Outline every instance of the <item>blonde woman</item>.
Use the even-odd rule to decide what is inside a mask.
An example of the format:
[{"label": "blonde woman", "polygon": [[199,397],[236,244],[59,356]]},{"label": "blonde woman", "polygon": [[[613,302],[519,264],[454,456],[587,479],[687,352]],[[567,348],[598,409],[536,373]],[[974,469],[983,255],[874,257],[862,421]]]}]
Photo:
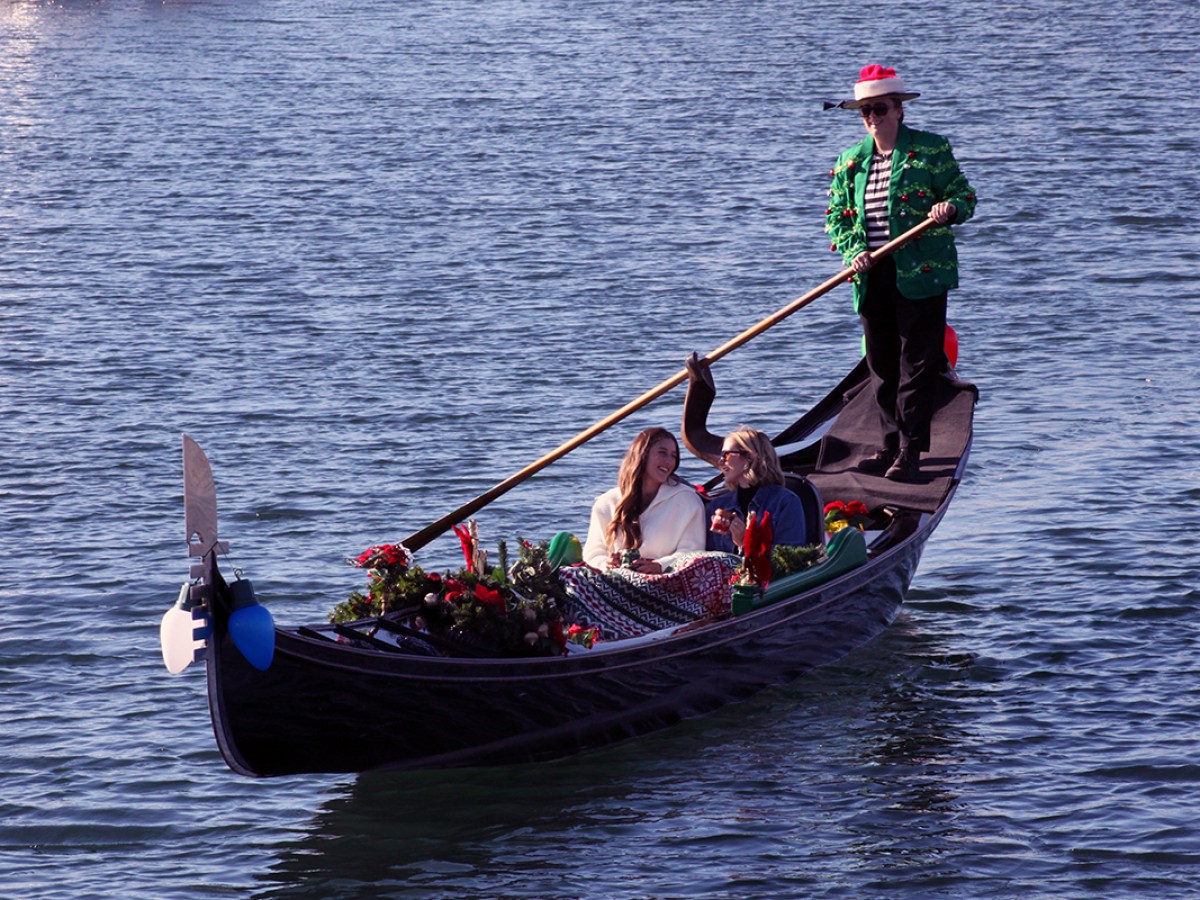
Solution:
[{"label": "blonde woman", "polygon": [[747,520],[752,512],[770,512],[774,545],[806,546],[807,525],[803,503],[785,484],[785,477],[775,448],[763,432],[743,426],[721,438],[709,432],[705,423],[716,392],[710,369],[693,353],[685,361],[689,382],[682,427],[683,440],[692,453],[720,470],[725,484],[706,504],[713,525],[706,548],[731,553],[741,553]]},{"label": "blonde woman", "polygon": [[785,484],[784,475],[776,452],[767,435],[760,431],[742,426],[725,436],[715,462],[722,474],[725,488],[710,500],[707,507],[713,526],[708,539],[708,549],[729,552],[741,552],[748,518],[752,513],[769,513],[774,545],[802,545],[806,543],[806,522],[802,501]]}]

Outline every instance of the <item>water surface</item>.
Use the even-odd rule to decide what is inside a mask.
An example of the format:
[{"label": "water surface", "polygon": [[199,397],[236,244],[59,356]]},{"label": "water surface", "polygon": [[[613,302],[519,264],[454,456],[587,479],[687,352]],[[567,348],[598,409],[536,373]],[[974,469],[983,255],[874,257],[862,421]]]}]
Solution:
[{"label": "water surface", "polygon": [[[1039,0],[958,4],[478,2],[10,2],[0,15],[0,692],[3,715],[0,894],[25,897],[551,897],[1052,896],[1188,894],[1200,871],[1196,539],[1200,502],[1197,454],[1200,241],[1191,225],[1198,124],[1185,110],[1200,16],[1193,2],[1116,2],[1083,10]],[[195,435],[214,461],[223,536],[279,622],[318,620],[360,581],[343,557],[421,528],[676,372],[687,352],[713,348],[836,272],[822,229],[828,166],[862,131],[854,115],[820,110],[873,61],[896,65],[922,98],[908,106],[909,123],[947,134],[981,198],[977,218],[959,231],[964,285],[950,300],[963,371],[983,392],[969,477],[926,554],[902,616],[883,638],[841,664],[726,712],[626,746],[552,765],[439,773],[246,781],[225,770],[212,740],[199,668],[173,679],[162,668],[156,627],[186,574],[178,435]],[[847,292],[836,291],[720,363],[713,426],[781,429],[855,363],[859,339]],[[676,425],[682,395],[673,392],[481,513],[484,542],[584,529],[590,499],[610,485],[629,436],[650,424]],[[422,552],[428,566],[457,564],[452,537]]]}]

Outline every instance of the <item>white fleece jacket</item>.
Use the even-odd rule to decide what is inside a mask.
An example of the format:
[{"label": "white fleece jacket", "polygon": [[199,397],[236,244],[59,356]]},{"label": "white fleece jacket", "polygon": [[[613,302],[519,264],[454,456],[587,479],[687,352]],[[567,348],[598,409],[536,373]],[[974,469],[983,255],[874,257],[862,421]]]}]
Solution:
[{"label": "white fleece jacket", "polygon": [[[659,559],[679,551],[701,551],[705,549],[707,532],[704,505],[694,487],[672,476],[660,489],[648,508],[639,516],[643,540],[639,549],[641,557]],[[619,488],[614,487],[597,498],[592,509],[588,533],[583,552],[584,561],[596,568],[605,568],[610,553],[626,548],[620,545],[608,547],[605,536],[607,527],[612,520],[619,495]]]}]

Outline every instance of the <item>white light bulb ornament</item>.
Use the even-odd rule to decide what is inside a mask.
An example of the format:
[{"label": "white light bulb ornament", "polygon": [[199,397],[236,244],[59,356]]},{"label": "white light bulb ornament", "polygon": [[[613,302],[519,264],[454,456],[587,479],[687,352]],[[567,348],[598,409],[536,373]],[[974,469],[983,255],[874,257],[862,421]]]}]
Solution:
[{"label": "white light bulb ornament", "polygon": [[204,609],[192,600],[189,584],[185,583],[181,588],[177,602],[163,617],[160,627],[160,639],[164,663],[171,674],[180,674],[193,662],[202,658],[207,646],[207,638],[210,632],[209,621]]}]

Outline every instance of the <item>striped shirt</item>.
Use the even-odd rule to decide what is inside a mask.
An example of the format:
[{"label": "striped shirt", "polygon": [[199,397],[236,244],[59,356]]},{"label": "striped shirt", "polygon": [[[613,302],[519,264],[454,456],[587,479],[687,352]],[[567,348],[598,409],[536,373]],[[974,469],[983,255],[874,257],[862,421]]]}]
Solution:
[{"label": "striped shirt", "polygon": [[872,250],[878,249],[890,240],[888,198],[892,165],[892,153],[882,154],[877,152],[872,155],[864,198],[864,209],[868,246]]}]

